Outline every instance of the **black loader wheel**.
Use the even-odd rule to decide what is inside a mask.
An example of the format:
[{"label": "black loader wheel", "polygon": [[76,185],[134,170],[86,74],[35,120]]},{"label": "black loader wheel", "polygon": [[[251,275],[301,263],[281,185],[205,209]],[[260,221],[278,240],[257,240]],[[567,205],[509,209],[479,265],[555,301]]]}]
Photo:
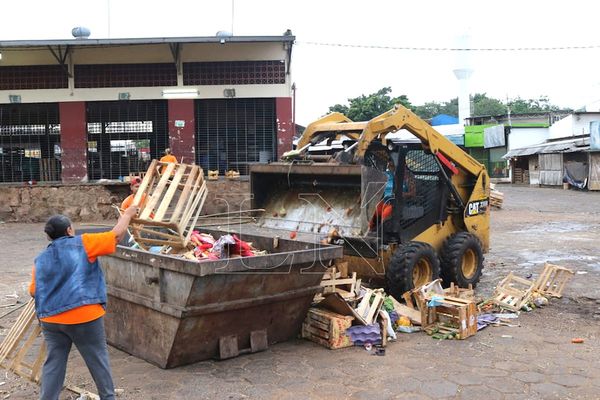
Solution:
[{"label": "black loader wheel", "polygon": [[426,243],[420,242],[410,242],[406,244],[398,247],[393,254],[389,264],[386,269],[386,280],[389,293],[398,300],[402,299],[402,294],[414,288],[422,285],[438,278],[440,273],[440,263],[436,253],[432,246]]},{"label": "black loader wheel", "polygon": [[474,288],[481,278],[484,260],[481,243],[477,237],[470,233],[466,232],[460,232],[450,236],[445,242],[441,254],[442,269],[441,274],[445,285],[450,285],[451,281],[463,288],[467,288],[470,283]]}]

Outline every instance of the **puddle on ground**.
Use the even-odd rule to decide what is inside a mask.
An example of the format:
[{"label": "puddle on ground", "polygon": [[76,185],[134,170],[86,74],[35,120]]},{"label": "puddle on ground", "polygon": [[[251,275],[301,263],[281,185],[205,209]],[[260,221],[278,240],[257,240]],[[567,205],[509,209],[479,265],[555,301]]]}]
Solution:
[{"label": "puddle on ground", "polygon": [[536,251],[524,250],[519,252],[519,255],[527,261],[518,265],[525,266],[531,266],[547,262],[554,263],[560,261],[581,261],[586,262],[587,266],[595,270],[600,270],[600,262],[599,264],[600,257],[596,256],[576,254],[573,254],[556,250]]},{"label": "puddle on ground", "polygon": [[536,233],[562,233],[582,231],[588,231],[594,228],[590,225],[574,222],[570,222],[564,221],[562,222],[547,222],[537,225],[532,225],[527,228],[528,229],[512,231],[509,233],[523,233],[527,234]]}]

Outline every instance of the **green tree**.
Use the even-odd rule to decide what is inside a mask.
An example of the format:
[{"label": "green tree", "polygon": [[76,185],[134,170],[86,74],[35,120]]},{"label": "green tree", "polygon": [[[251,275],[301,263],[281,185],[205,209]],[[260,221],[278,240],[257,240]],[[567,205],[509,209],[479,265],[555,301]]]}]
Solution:
[{"label": "green tree", "polygon": [[339,112],[345,115],[353,121],[367,121],[391,109],[396,104],[401,104],[410,109],[414,108],[406,95],[401,95],[397,97],[390,97],[391,87],[384,87],[378,91],[369,95],[364,95],[354,98],[348,99],[349,105],[336,104],[336,105],[329,107],[329,112]]},{"label": "green tree", "polygon": [[415,106],[414,109],[415,114],[424,119],[428,119],[432,118],[437,115],[441,114],[445,114],[453,116],[458,116],[458,98],[454,98],[447,102],[428,102],[420,106]]},{"label": "green tree", "polygon": [[472,105],[473,103],[472,115],[477,116],[489,116],[502,115],[507,113],[507,109],[504,103],[500,100],[493,98],[488,97],[486,93],[477,93],[472,96]]},{"label": "green tree", "polygon": [[558,106],[551,104],[547,96],[541,96],[536,99],[523,99],[519,97],[508,102],[508,106],[510,107],[511,113],[516,114],[522,114],[536,112],[568,111],[573,111],[569,109],[565,110],[561,110]]}]

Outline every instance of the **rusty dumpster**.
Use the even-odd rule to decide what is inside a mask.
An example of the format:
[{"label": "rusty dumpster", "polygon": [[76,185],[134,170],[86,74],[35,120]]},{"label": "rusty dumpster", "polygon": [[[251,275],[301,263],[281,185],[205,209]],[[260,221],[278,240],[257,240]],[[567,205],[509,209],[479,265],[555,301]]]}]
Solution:
[{"label": "rusty dumpster", "polygon": [[[171,368],[211,358],[225,358],[246,352],[264,349],[267,345],[287,340],[297,335],[314,295],[318,292],[325,267],[330,260],[342,257],[342,247],[253,235],[241,235],[241,239],[253,243],[256,248],[267,250],[267,255],[200,262],[118,246],[116,253],[101,258],[101,264],[105,272],[108,295],[107,314],[105,318],[107,341],[112,345],[162,368]],[[202,230],[217,237],[226,232]]]}]

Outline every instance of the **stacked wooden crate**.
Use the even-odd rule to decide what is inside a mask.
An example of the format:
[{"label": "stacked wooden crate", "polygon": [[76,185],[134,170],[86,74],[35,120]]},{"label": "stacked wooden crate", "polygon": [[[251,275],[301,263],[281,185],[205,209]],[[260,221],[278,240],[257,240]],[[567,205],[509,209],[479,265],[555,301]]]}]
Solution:
[{"label": "stacked wooden crate", "polygon": [[331,349],[335,349],[352,346],[353,344],[349,337],[344,333],[352,324],[354,317],[337,314],[326,310],[313,307],[309,309],[307,316],[302,326],[302,337]]}]

